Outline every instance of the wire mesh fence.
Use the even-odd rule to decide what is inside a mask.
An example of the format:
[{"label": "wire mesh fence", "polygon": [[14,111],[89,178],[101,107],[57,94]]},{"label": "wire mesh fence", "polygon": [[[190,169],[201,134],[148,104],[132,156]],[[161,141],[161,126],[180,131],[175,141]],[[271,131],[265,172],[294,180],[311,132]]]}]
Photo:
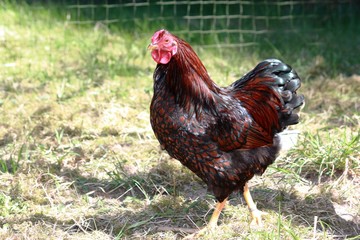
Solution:
[{"label": "wire mesh fence", "polygon": [[280,31],[285,34],[311,30],[314,31],[327,25],[342,21],[356,24],[355,15],[359,8],[359,1],[353,0],[280,0],[276,1],[268,0],[215,1],[211,0],[188,1],[154,0],[133,0],[129,1],[115,0],[92,0],[88,1],[82,0],[66,0],[67,20],[69,24],[90,24],[103,23],[107,25],[135,31],[139,29],[153,29],[166,28],[187,39],[195,38],[197,44],[205,47],[228,46],[244,47],[256,44],[260,38]]}]

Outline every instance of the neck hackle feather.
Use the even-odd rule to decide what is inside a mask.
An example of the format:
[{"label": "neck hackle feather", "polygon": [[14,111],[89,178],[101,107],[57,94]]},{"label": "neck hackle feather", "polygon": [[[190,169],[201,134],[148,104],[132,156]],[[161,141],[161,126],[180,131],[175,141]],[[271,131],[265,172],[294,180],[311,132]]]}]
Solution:
[{"label": "neck hackle feather", "polygon": [[210,78],[205,67],[190,45],[181,39],[175,37],[178,45],[178,51],[172,58],[168,64],[158,64],[156,73],[166,73],[165,80],[166,87],[170,90],[175,97],[175,101],[187,110],[191,116],[194,112],[198,117],[204,109],[206,111],[216,112],[216,104],[218,99],[217,95],[221,90]]}]

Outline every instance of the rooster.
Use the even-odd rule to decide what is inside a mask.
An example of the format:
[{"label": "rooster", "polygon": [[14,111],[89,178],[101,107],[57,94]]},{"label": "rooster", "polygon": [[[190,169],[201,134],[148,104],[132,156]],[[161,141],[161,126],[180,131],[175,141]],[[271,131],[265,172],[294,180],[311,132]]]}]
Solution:
[{"label": "rooster", "polygon": [[193,172],[207,184],[208,188],[214,195],[218,202],[207,227],[212,229],[216,226],[220,214],[230,194],[234,191],[242,192],[251,214],[252,222],[261,225],[261,218],[262,212],[258,210],[251,196],[247,182],[256,174],[262,175],[267,167],[274,162],[280,149],[280,142],[278,134],[288,126],[298,123],[299,117],[295,110],[303,104],[304,100],[303,95],[299,95],[295,92],[300,86],[300,79],[295,71],[288,65],[276,59],[270,59],[262,61],[251,71],[229,86],[223,88],[218,86],[213,82],[204,66],[197,55],[188,43],[165,30],[159,30],[152,36],[149,48],[153,59],[157,64],[154,74],[154,92],[150,108],[150,120],[154,133],[162,148],[166,150],[170,156],[178,160]]}]

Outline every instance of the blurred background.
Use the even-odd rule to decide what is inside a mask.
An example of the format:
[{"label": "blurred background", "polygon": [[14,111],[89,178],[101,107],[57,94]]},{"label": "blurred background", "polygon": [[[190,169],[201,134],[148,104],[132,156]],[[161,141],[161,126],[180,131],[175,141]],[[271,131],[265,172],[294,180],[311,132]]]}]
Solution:
[{"label": "blurred background", "polygon": [[[124,31],[133,35],[135,39],[147,37],[151,33],[161,28],[165,28],[185,39],[195,46],[220,49],[229,48],[237,50],[259,51],[268,55],[275,55],[274,53],[294,61],[306,51],[321,58],[329,68],[325,70],[331,73],[340,69],[345,73],[359,72],[359,68],[357,54],[359,50],[355,43],[358,39],[360,2],[353,0],[320,0],[300,1],[296,0],[282,1],[253,0],[249,1],[137,1],[105,0],[101,1],[93,0],[61,0],[57,1],[47,0],[28,0],[28,4],[33,7],[40,5],[58,11],[59,15],[67,24],[99,28],[105,28],[109,31]],[[338,43],[344,45],[342,49],[338,49]]]},{"label": "blurred background", "polygon": [[[197,45],[209,47],[219,46],[238,47],[250,46],[256,44],[263,44],[264,38],[270,38],[276,34],[280,34],[289,39],[297,37],[299,42],[306,40],[304,35],[313,35],[312,44],[321,44],[321,35],[332,29],[341,28],[344,33],[358,25],[357,13],[359,9],[358,1],[348,0],[337,1],[327,0],[299,1],[295,0],[285,1],[270,1],[264,0],[242,1],[109,1],[73,1],[62,1],[67,10],[67,22],[74,24],[93,24],[100,22],[112,27],[133,31],[139,29],[158,29],[161,25],[191,42],[195,41]],[[47,4],[53,4],[50,0]]]},{"label": "blurred background", "polygon": [[300,133],[294,147],[284,152],[262,177],[255,178],[250,182],[258,208],[268,213],[261,229],[250,229],[248,211],[240,194],[233,194],[227,207],[220,218],[219,227],[208,239],[359,239],[360,231],[360,25],[360,0],[278,0],[204,1],[38,0],[2,0],[0,4],[0,239],[180,239],[187,235],[186,230],[204,226],[210,217],[215,201],[206,191],[206,186],[190,172],[160,150],[149,123],[149,107],[152,96],[154,62],[146,49],[154,31],[164,28],[186,40],[193,46],[214,81],[222,86],[228,85],[249,71],[260,61],[267,58],[278,58],[291,65],[302,79],[301,93],[305,95],[306,104],[301,113],[301,122],[292,128]]}]

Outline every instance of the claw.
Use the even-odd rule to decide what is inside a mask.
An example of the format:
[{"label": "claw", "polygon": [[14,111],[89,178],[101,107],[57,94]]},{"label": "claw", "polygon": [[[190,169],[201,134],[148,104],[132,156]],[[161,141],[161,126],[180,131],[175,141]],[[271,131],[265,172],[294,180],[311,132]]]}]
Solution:
[{"label": "claw", "polygon": [[219,216],[227,201],[227,198],[225,198],[222,202],[218,202],[209,222],[207,226],[206,226],[197,232],[196,232],[185,237],[184,239],[197,239],[202,236],[207,234],[213,232],[214,229],[216,229]]},{"label": "claw", "polygon": [[253,209],[255,210],[250,210],[251,212],[252,221],[251,221],[250,225],[255,226],[253,225],[261,227],[263,226],[262,217],[262,216],[268,214],[265,212],[263,212],[257,209]]},{"label": "claw", "polygon": [[213,231],[215,227],[213,226],[205,226],[205,227],[199,230],[199,231],[192,234],[188,235],[184,238],[182,239],[190,239],[190,240],[194,239],[198,239],[202,237],[203,236],[205,236],[212,232],[213,232]]}]

